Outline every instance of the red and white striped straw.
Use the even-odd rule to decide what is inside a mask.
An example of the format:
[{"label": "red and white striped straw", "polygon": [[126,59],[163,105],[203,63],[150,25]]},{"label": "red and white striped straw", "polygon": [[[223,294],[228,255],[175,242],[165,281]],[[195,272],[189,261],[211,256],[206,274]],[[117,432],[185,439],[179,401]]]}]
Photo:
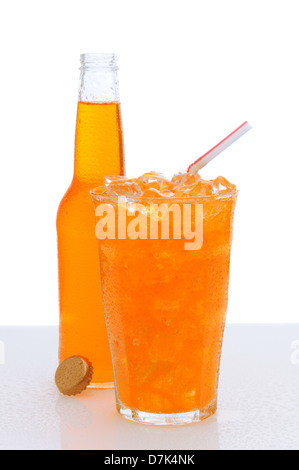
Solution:
[{"label": "red and white striped straw", "polygon": [[234,131],[214,147],[197,160],[192,164],[188,167],[188,172],[195,174],[202,168],[206,165],[213,159],[221,153],[252,128],[248,122],[246,121]]}]

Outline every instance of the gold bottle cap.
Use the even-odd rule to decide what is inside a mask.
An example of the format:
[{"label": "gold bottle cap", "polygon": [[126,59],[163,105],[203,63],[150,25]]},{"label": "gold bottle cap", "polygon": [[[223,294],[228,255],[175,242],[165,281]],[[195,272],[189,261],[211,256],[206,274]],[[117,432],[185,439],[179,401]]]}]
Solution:
[{"label": "gold bottle cap", "polygon": [[79,394],[85,390],[91,382],[93,374],[93,368],[91,363],[86,359],[82,357],[78,356],[74,356],[68,358],[61,363],[56,372],[55,380],[57,387],[62,394],[66,395],[71,396]]}]

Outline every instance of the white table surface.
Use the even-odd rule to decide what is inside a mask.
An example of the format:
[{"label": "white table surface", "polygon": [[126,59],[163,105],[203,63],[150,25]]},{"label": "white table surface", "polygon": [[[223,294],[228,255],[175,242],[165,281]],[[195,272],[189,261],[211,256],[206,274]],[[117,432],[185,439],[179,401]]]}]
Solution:
[{"label": "white table surface", "polygon": [[53,379],[57,365],[57,327],[0,327],[0,342],[5,348],[5,363],[0,365],[0,450],[43,450],[70,449],[141,450],[250,449],[299,449],[299,365],[292,359],[292,343],[299,340],[299,324],[293,325],[228,325],[225,336],[219,393],[219,408],[217,414],[202,423],[187,426],[161,428],[144,426],[128,422],[118,416],[115,410],[113,391],[87,391],[75,398],[63,397],[56,389]]}]

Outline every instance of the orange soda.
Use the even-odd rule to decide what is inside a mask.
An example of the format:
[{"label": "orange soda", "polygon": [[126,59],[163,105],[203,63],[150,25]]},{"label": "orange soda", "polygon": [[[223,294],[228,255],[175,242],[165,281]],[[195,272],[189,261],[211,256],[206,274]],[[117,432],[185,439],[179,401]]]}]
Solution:
[{"label": "orange soda", "polygon": [[[60,345],[59,358],[61,362],[69,356],[78,355],[88,358],[92,363],[95,370],[91,387],[98,388],[113,386],[113,372],[107,332],[105,323],[101,290],[101,282],[97,242],[94,231],[94,212],[89,193],[90,189],[102,182],[105,175],[109,174],[124,175],[124,163],[121,118],[117,87],[116,69],[111,55],[90,54],[82,56],[82,69],[77,118],[75,149],[75,167],[73,180],[59,207],[57,221],[59,269],[60,319]],[[111,92],[111,84],[116,88]]]},{"label": "orange soda", "polygon": [[[99,240],[104,300],[115,373],[117,406],[120,413],[128,419],[149,424],[180,424],[188,422],[200,421],[214,413],[217,405],[217,395],[220,361],[228,298],[229,273],[233,215],[237,196],[236,187],[220,177],[213,181],[204,181],[198,176],[185,174],[174,177],[172,183],[154,172],[134,180],[128,180],[126,189],[124,180],[101,187],[93,192],[95,208],[103,202],[114,208],[116,227],[116,238]],[[200,205],[203,209],[203,241],[200,249],[186,250],[183,232],[181,239],[176,239],[171,229],[169,239],[151,239],[148,222],[148,237],[132,239],[127,235],[125,239],[118,239],[119,212],[124,202],[126,197],[127,211],[126,226],[132,223],[135,203],[146,218],[153,216],[158,220],[160,235],[163,213],[157,210],[158,204],[175,205],[183,212],[185,204]],[[174,222],[170,217],[169,222],[172,230]],[[129,188],[136,192],[130,195]]]}]

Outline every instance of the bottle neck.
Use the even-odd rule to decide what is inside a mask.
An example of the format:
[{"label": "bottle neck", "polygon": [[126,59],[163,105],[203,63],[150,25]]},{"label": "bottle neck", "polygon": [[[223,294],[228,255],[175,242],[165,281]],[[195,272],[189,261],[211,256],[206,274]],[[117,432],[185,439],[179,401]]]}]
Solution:
[{"label": "bottle neck", "polygon": [[83,54],[81,57],[81,70],[79,90],[79,102],[100,103],[104,103],[119,102],[119,93],[118,76],[117,57],[113,54]]},{"label": "bottle neck", "polygon": [[81,56],[81,70],[75,146],[75,180],[85,186],[94,187],[100,185],[104,176],[111,174],[123,174],[123,151],[122,134],[116,57],[112,54],[88,54]]}]

